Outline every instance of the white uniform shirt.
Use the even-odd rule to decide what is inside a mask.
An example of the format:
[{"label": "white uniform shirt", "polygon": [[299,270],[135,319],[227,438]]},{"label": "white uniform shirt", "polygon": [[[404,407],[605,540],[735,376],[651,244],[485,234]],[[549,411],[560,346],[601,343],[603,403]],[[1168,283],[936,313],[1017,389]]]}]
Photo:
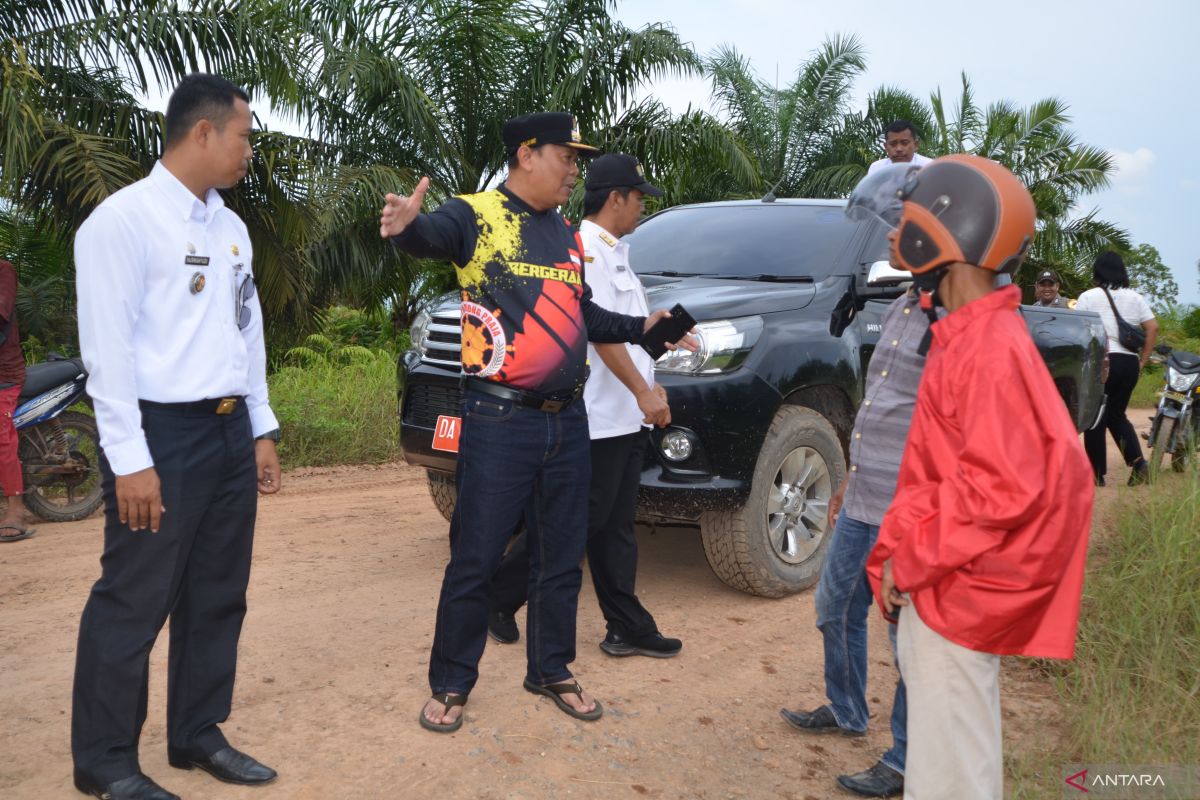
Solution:
[{"label": "white uniform shirt", "polygon": [[[874,162],[869,166],[867,174],[870,175],[878,169],[893,163],[887,156]],[[933,160],[918,153],[914,153],[912,159],[909,163],[915,166],[922,167]]]},{"label": "white uniform shirt", "polygon": [[[1083,292],[1077,300],[1075,310],[1093,311],[1099,314],[1107,335],[1107,352],[1137,355],[1120,344],[1119,338],[1119,329],[1113,310],[1103,289],[1098,287]],[[1125,321],[1136,326],[1155,318],[1153,313],[1144,297],[1135,290],[1128,288],[1109,290],[1117,310]]]},{"label": "white uniform shirt", "polygon": [[[643,285],[629,266],[628,245],[589,220],[585,220],[579,225],[585,259],[585,279],[593,294],[593,301],[607,310],[634,316],[647,316],[649,312]],[[638,406],[634,395],[601,360],[593,345],[589,344],[588,349],[591,372],[584,391],[591,439],[600,439],[633,433],[642,430],[644,415]],[[650,387],[654,385],[654,362],[641,346],[626,344],[627,348],[635,366]]]},{"label": "white uniform shirt", "polygon": [[[154,466],[142,427],[138,399],[168,403],[245,395],[255,437],[279,426],[268,402],[262,316],[257,293],[246,303],[251,315],[246,329],[238,330],[235,292],[251,276],[252,248],[245,224],[211,188],[202,204],[160,161],[148,177],[117,192],[102,202],[81,226],[75,238],[76,277],[80,347],[89,376],[87,388],[94,401],[102,446],[115,474],[124,475]],[[192,290],[203,278],[203,289]]]}]

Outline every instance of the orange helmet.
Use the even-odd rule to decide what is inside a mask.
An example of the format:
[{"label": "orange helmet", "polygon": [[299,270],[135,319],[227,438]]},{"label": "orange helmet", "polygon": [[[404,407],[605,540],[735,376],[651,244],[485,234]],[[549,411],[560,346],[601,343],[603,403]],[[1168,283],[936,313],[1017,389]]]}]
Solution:
[{"label": "orange helmet", "polygon": [[1000,273],[1012,274],[1022,262],[1035,233],[1036,207],[1027,189],[1009,170],[994,161],[974,155],[957,154],[940,157],[920,169],[901,164],[867,177],[853,193],[846,212],[856,217],[868,213],[879,217],[896,230],[892,243],[891,259],[894,267],[920,275],[960,261]]}]

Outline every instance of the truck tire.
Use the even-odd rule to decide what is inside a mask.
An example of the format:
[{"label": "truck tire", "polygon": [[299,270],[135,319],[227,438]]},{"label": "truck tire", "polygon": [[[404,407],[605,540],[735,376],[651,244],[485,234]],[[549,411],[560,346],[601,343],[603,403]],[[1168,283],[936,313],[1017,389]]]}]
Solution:
[{"label": "truck tire", "polygon": [[456,487],[454,476],[431,470],[427,470],[427,482],[430,495],[435,505],[447,522],[451,521],[456,502]]},{"label": "truck tire", "polygon": [[798,406],[785,406],[775,415],[756,464],[749,498],[742,510],[706,513],[701,517],[701,533],[706,556],[716,576],[731,587],[758,596],[781,597],[807,589],[817,582],[832,532],[828,529],[827,514],[830,498],[846,474],[842,446],[832,425],[815,410]]}]

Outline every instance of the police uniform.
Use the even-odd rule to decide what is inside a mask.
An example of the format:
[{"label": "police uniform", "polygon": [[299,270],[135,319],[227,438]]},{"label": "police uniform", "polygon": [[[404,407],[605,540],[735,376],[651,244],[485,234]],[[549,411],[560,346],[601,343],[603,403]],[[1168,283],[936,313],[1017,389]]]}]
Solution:
[{"label": "police uniform", "polygon": [[[203,759],[229,746],[218,727],[230,713],[238,640],[245,611],[257,498],[254,438],[277,430],[278,424],[268,403],[262,317],[253,282],[251,245],[245,225],[212,188],[201,201],[160,162],[147,177],[108,197],[82,225],[75,239],[79,335],[101,438],[106,527],[101,576],[92,589],[81,619],[73,698],[72,747],[77,779],[100,787],[139,772],[138,739],[145,718],[150,649],[169,614],[171,622],[167,702],[167,743],[170,762]],[[151,468],[158,472],[164,509],[159,532],[133,531],[119,520],[114,478]]]}]

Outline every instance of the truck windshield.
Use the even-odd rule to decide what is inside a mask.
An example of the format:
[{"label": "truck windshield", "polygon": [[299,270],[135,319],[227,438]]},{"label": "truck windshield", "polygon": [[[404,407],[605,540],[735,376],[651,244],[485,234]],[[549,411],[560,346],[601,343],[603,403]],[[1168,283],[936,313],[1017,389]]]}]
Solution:
[{"label": "truck windshield", "polygon": [[720,205],[669,210],[645,221],[636,231],[625,238],[630,246],[630,262],[635,272],[728,278],[743,276],[748,279],[775,276],[786,278],[807,277],[819,282],[831,274],[860,223],[847,220],[840,206],[779,204]]}]

